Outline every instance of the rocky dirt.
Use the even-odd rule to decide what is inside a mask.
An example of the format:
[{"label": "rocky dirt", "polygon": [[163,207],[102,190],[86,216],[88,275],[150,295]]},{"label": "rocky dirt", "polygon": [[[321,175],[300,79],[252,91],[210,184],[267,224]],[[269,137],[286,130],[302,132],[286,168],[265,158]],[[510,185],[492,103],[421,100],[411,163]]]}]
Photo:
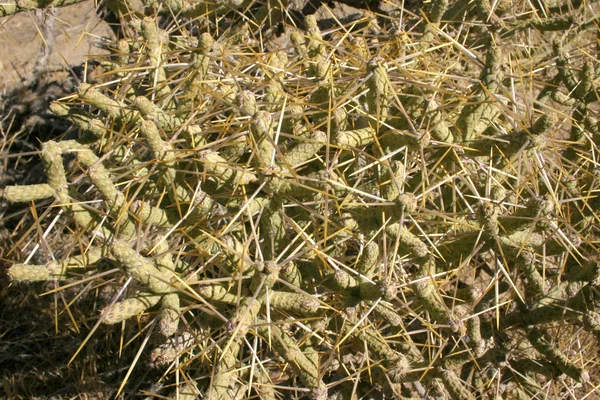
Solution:
[{"label": "rocky dirt", "polygon": [[[10,93],[32,85],[37,80],[43,77],[49,80],[61,81],[71,75],[71,68],[81,65],[85,62],[88,55],[104,53],[103,45],[114,36],[109,26],[97,17],[94,1],[87,1],[63,8],[52,8],[21,13],[0,19],[0,84],[0,97],[7,97]],[[48,78],[47,73],[52,73]]]}]

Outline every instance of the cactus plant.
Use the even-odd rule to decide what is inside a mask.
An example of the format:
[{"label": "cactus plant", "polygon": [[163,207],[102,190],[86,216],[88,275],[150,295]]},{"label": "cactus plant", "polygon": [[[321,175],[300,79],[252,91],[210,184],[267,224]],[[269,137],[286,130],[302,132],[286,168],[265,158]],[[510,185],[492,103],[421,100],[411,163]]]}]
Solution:
[{"label": "cactus plant", "polygon": [[[213,399],[310,395],[313,399],[346,398],[375,392],[400,398],[437,393],[456,399],[486,398],[493,392],[526,398],[542,388],[535,382],[541,374],[559,393],[564,375],[572,387],[585,392],[596,361],[570,355],[552,337],[566,320],[572,332],[597,334],[598,236],[598,49],[592,46],[597,15],[580,5],[570,15],[560,2],[518,2],[453,2],[434,0],[417,15],[406,16],[416,27],[408,32],[398,21],[398,10],[376,20],[368,13],[359,21],[322,31],[315,16],[307,15],[303,29],[286,28],[287,47],[259,41],[261,28],[238,19],[235,1],[200,10],[185,4],[157,1],[147,5],[148,17],[123,16],[128,32],[103,62],[108,80],[100,85],[81,84],[77,94],[52,105],[53,112],[71,121],[82,134],[76,139],[45,142],[40,151],[47,182],[2,190],[5,200],[16,203],[53,199],[53,207],[61,209],[70,255],[38,266],[15,261],[8,271],[14,281],[78,280],[97,273],[105,261],[120,267],[111,278],[133,286],[101,307],[100,322],[150,326],[159,339],[150,357],[157,368],[177,364],[190,379],[177,390],[203,394]],[[555,45],[537,49],[522,45],[525,36]],[[198,26],[177,23],[199,15]],[[263,20],[266,10],[250,8]],[[584,22],[573,20],[581,12]]]}]

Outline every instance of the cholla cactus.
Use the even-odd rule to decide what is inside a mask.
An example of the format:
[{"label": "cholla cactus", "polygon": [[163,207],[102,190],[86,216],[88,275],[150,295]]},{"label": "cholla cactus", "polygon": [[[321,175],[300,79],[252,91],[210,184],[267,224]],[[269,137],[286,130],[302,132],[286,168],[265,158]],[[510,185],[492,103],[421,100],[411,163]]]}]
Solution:
[{"label": "cholla cactus", "polygon": [[[584,387],[596,362],[567,352],[568,340],[556,340],[560,320],[597,335],[599,267],[592,257],[598,248],[598,194],[597,49],[589,45],[596,16],[582,6],[567,15],[567,5],[524,2],[431,2],[409,33],[391,17],[377,25],[367,13],[363,19],[322,32],[313,16],[306,17],[305,30],[287,27],[288,48],[258,42],[259,28],[239,22],[228,10],[240,6],[231,2],[203,8],[157,1],[148,6],[160,12],[172,9],[168,17],[126,17],[132,34],[118,42],[113,55],[104,64],[113,80],[97,87],[82,83],[76,95],[52,105],[53,112],[70,120],[82,133],[80,139],[43,143],[41,154],[48,182],[3,190],[9,202],[30,202],[51,197],[71,224],[63,228],[76,251],[63,260],[40,265],[14,264],[8,272],[15,281],[71,279],[92,273],[108,259],[135,282],[126,295],[102,306],[101,322],[157,321],[161,342],[152,353],[155,367],[181,362],[191,380],[184,387],[214,399],[308,394],[319,400],[364,394],[372,389],[397,397],[424,396],[429,391],[460,399],[472,399],[499,391],[527,397],[540,389],[537,376],[554,383],[565,374],[572,388]],[[523,37],[557,41],[552,49],[523,48]],[[181,19],[201,15],[200,33]],[[589,20],[576,26],[573,18],[581,12]],[[256,12],[263,21],[268,5]],[[229,26],[225,34],[211,28]]]}]

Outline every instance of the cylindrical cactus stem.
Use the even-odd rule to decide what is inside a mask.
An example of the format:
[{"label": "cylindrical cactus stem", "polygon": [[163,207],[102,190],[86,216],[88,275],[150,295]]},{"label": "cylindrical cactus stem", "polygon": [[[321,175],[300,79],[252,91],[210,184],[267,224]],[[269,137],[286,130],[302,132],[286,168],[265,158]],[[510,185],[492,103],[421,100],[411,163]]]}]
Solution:
[{"label": "cylindrical cactus stem", "polygon": [[[46,172],[48,184],[53,188],[57,196],[65,207],[73,212],[73,216],[75,220],[81,228],[88,228],[94,223],[95,217],[92,213],[78,204],[72,201],[68,193],[68,185],[63,164],[62,155],[63,149],[59,143],[53,141],[49,141],[44,144],[42,148],[42,160],[44,164]],[[100,228],[101,234],[105,237],[110,237],[111,233],[109,229],[104,226]]]},{"label": "cylindrical cactus stem", "polygon": [[586,329],[591,332],[595,334],[597,338],[600,338],[600,312],[593,310],[587,310],[584,314],[584,318],[583,318]]},{"label": "cylindrical cactus stem", "polygon": [[98,89],[87,83],[81,83],[77,91],[79,97],[105,112],[111,117],[122,122],[122,123],[127,122],[137,117],[137,112],[133,111],[125,104],[109,97],[101,93]]},{"label": "cylindrical cactus stem", "polygon": [[469,142],[474,140],[486,129],[491,126],[499,112],[498,107],[494,104],[495,100],[488,97],[496,94],[500,88],[500,83],[503,77],[503,73],[501,70],[501,54],[498,47],[490,47],[486,59],[486,65],[481,75],[480,79],[481,83],[485,88],[481,88],[478,100],[475,104],[466,105],[461,112],[456,123],[457,127],[461,133],[464,142]]},{"label": "cylindrical cactus stem", "polygon": [[148,49],[146,53],[154,70],[151,74],[152,77],[151,81],[155,84],[158,96],[161,97],[168,95],[170,92],[166,73],[162,65],[162,45],[159,30],[157,26],[157,18],[145,17],[141,23],[141,31],[144,38],[147,49]]},{"label": "cylindrical cactus stem", "polygon": [[182,135],[190,149],[196,149],[201,148],[209,144],[209,142],[206,134],[199,125],[193,124],[188,126],[182,131]]},{"label": "cylindrical cactus stem", "polygon": [[42,147],[42,160],[44,164],[48,183],[65,204],[69,202],[69,198],[67,192],[68,183],[67,182],[63,165],[62,154],[62,149],[55,141],[48,141]]},{"label": "cylindrical cactus stem", "polygon": [[334,143],[335,145],[346,148],[351,147],[359,147],[368,145],[374,142],[377,134],[375,130],[371,127],[367,127],[346,131],[340,131],[335,134]]},{"label": "cylindrical cactus stem", "polygon": [[161,305],[159,327],[159,332],[165,337],[170,337],[175,334],[179,326],[180,312],[180,300],[179,293],[170,293],[163,296],[161,300]]},{"label": "cylindrical cactus stem", "polygon": [[395,223],[387,226],[385,232],[391,236],[391,240],[395,240],[399,237],[400,245],[407,248],[409,252],[413,254],[416,258],[421,258],[425,257],[429,255],[429,250],[427,245],[420,239],[406,228],[399,223]]},{"label": "cylindrical cactus stem", "polygon": [[206,150],[199,153],[199,159],[202,163],[206,172],[209,176],[214,177],[220,182],[227,185],[245,185],[254,182],[258,180],[255,174],[244,168],[237,169],[236,167],[223,158],[216,152],[210,150]]},{"label": "cylindrical cactus stem", "polygon": [[522,29],[533,28],[541,32],[564,31],[569,29],[573,25],[575,21],[575,17],[571,15],[564,15],[548,18],[532,18],[525,22],[519,25]]},{"label": "cylindrical cactus stem", "polygon": [[88,113],[87,113],[81,109],[74,107],[70,107],[62,103],[52,102],[49,107],[50,111],[56,115],[66,119],[84,131],[90,133],[93,137],[98,138],[105,134],[107,130],[100,119],[91,118]]},{"label": "cylindrical cactus stem", "polygon": [[429,131],[423,130],[417,130],[416,134],[407,134],[406,131],[390,130],[384,133],[381,137],[380,142],[383,148],[389,150],[390,152],[405,146],[416,149],[429,146],[431,140],[431,135]]},{"label": "cylindrical cactus stem", "polygon": [[290,40],[294,48],[295,52],[299,57],[299,59],[304,61],[305,68],[309,65],[307,63],[308,57],[308,50],[307,43],[308,41],[305,36],[301,33],[297,31],[292,31],[290,35]]},{"label": "cylindrical cactus stem", "polygon": [[328,279],[325,283],[327,286],[332,288],[332,290],[346,290],[357,286],[358,284],[357,280],[345,271],[340,269],[339,269],[329,275]]},{"label": "cylindrical cactus stem", "polygon": [[125,196],[116,187],[111,178],[109,173],[96,155],[91,150],[85,149],[81,149],[76,152],[77,159],[88,168],[88,175],[96,187],[105,199],[109,208],[114,215],[119,215],[124,206]]},{"label": "cylindrical cactus stem", "polygon": [[288,261],[290,262],[285,263],[281,269],[280,274],[281,279],[287,282],[291,285],[296,288],[301,288],[303,282],[301,273],[297,265],[292,261]]},{"label": "cylindrical cactus stem", "polygon": [[[182,386],[178,390],[175,398],[179,400],[194,400],[198,399],[201,393],[199,389],[198,389],[193,381],[187,381],[180,385]],[[273,400],[276,398],[274,397],[268,400]]]},{"label": "cylindrical cactus stem", "polygon": [[391,216],[397,219],[403,216],[411,214],[415,212],[418,206],[418,201],[415,195],[411,193],[400,193],[393,203],[395,203],[390,212]]},{"label": "cylindrical cactus stem", "polygon": [[258,167],[263,167],[272,165],[274,160],[276,151],[275,149],[273,125],[273,121],[270,113],[266,111],[260,111],[255,114],[251,127],[251,132],[258,151],[256,154]]},{"label": "cylindrical cactus stem", "polygon": [[250,285],[250,289],[254,294],[262,285],[263,291],[270,290],[277,281],[280,269],[280,266],[273,260],[269,260],[262,262],[258,262],[254,264],[255,273],[251,281]]},{"label": "cylindrical cactus stem", "polygon": [[286,67],[289,61],[287,53],[284,51],[277,51],[269,55],[268,64],[268,74],[272,80],[283,84],[283,77],[286,71]]},{"label": "cylindrical cactus stem", "polygon": [[245,90],[236,95],[235,104],[238,108],[240,115],[252,117],[256,114],[258,110],[256,101],[256,97],[254,93],[249,91]]},{"label": "cylindrical cactus stem", "polygon": [[199,36],[198,41],[198,47],[192,51],[192,59],[193,65],[197,75],[193,79],[199,81],[205,81],[208,75],[209,65],[210,58],[208,56],[213,47],[215,42],[212,36],[209,33],[205,32]]},{"label": "cylindrical cactus stem", "polygon": [[537,269],[535,258],[535,254],[528,250],[524,249],[520,255],[518,256],[518,260],[527,279],[529,284],[533,290],[534,294],[544,294],[547,292],[547,288],[544,279]]},{"label": "cylindrical cactus stem", "polygon": [[486,345],[486,341],[482,338],[481,333],[481,322],[479,316],[475,315],[470,317],[466,322],[466,327],[467,333],[469,337],[469,341],[476,357],[479,358],[483,356],[487,349]]},{"label": "cylindrical cactus stem", "polygon": [[452,144],[454,141],[454,137],[449,125],[448,119],[439,105],[433,98],[428,102],[427,111],[427,126],[431,134],[432,139],[443,143]]},{"label": "cylindrical cactus stem", "polygon": [[366,95],[366,98],[370,113],[376,116],[376,120],[371,124],[376,127],[380,124],[385,123],[389,115],[393,92],[387,72],[387,68],[384,61],[378,57],[368,62],[367,71],[370,75],[366,83],[369,90]]},{"label": "cylindrical cactus stem", "polygon": [[355,36],[351,41],[352,47],[354,51],[349,60],[350,63],[356,67],[362,70],[364,66],[371,58],[368,45],[364,37],[362,36]]},{"label": "cylindrical cactus stem", "polygon": [[356,271],[367,278],[371,279],[378,271],[379,261],[379,246],[376,242],[372,241],[365,245],[360,258],[356,266]]},{"label": "cylindrical cactus stem", "polygon": [[154,226],[169,227],[173,226],[172,219],[167,212],[161,208],[153,206],[141,200],[136,200],[130,205],[129,210],[132,215],[138,218],[142,223]]},{"label": "cylindrical cactus stem", "polygon": [[363,326],[356,326],[359,320],[357,315],[350,312],[346,314],[345,322],[342,328],[342,333],[344,336],[349,334],[357,340],[365,343],[371,353],[377,357],[375,360],[381,362],[385,368],[387,368],[390,376],[394,382],[399,382],[410,369],[410,363],[406,356],[390,346],[389,342],[385,340],[374,326],[370,324]]},{"label": "cylindrical cactus stem", "polygon": [[433,257],[426,257],[419,260],[417,266],[419,271],[417,280],[411,286],[417,297],[421,302],[426,311],[431,315],[431,320],[444,325],[448,325],[454,322],[455,318],[447,307],[443,300],[440,296],[432,277],[430,275],[435,269],[435,262]]},{"label": "cylindrical cactus stem", "polygon": [[482,202],[477,212],[477,217],[479,222],[482,226],[485,237],[491,240],[499,241],[500,228],[499,227],[498,218],[499,212],[497,207],[493,203],[489,202]]},{"label": "cylindrical cactus stem", "polygon": [[87,268],[91,265],[96,263],[104,256],[104,252],[98,248],[92,248],[84,254],[73,256],[61,261],[51,261],[45,265],[13,264],[8,270],[8,274],[11,279],[17,281],[38,281],[59,280],[68,279],[67,273],[69,269],[80,269]]},{"label": "cylindrical cactus stem", "polygon": [[[393,307],[383,302],[378,302],[374,309],[375,314],[394,327],[398,327],[402,325],[403,321],[401,316],[395,311]],[[373,306],[373,302],[367,302],[368,306]]]},{"label": "cylindrical cactus stem", "polygon": [[555,40],[553,43],[553,52],[557,59],[556,64],[559,71],[559,76],[562,81],[567,88],[570,93],[572,93],[575,91],[578,84],[578,80],[569,65],[569,55],[559,40]]},{"label": "cylindrical cactus stem", "polygon": [[282,206],[281,199],[277,198],[273,198],[264,208],[260,221],[261,233],[263,234],[264,242],[263,256],[267,259],[276,259],[285,246],[286,229],[285,228],[286,225]]},{"label": "cylindrical cactus stem", "polygon": [[[117,43],[117,49],[116,49],[118,57],[117,58],[119,67],[124,69],[129,68],[130,64],[130,51],[131,51],[129,43],[127,39],[120,39]],[[118,71],[117,74],[121,73],[124,77],[124,73],[122,71]]]},{"label": "cylindrical cactus stem", "polygon": [[576,365],[567,359],[567,358],[559,349],[559,348],[550,341],[545,333],[537,327],[532,326],[525,329],[529,330],[527,334],[528,339],[538,351],[557,366],[559,370],[575,380],[579,382],[585,382],[589,380],[589,375],[583,367]]},{"label": "cylindrical cactus stem", "polygon": [[[265,337],[265,340],[272,344],[274,349],[280,356],[284,358],[300,379],[307,388],[321,392],[325,386],[324,382],[320,379],[319,366],[314,364],[305,354],[299,346],[296,340],[285,332],[277,325],[261,325],[258,329],[260,334]],[[326,388],[325,390],[325,396],[319,396],[318,398],[326,399]],[[272,338],[270,341],[268,338]]]},{"label": "cylindrical cactus stem", "polygon": [[430,23],[435,24],[439,24],[449,4],[448,0],[434,0],[429,3],[426,13],[428,19]]},{"label": "cylindrical cactus stem", "polygon": [[191,347],[195,344],[195,335],[187,331],[183,331],[167,339],[165,343],[161,345],[157,348],[153,349],[150,355],[150,362],[152,367],[167,366],[172,363],[187,349]]},{"label": "cylindrical cactus stem", "polygon": [[465,384],[460,378],[454,371],[447,369],[441,368],[438,370],[438,374],[444,384],[444,386],[448,391],[452,399],[461,400],[475,400],[475,398]]},{"label": "cylindrical cactus stem", "polygon": [[137,294],[136,296],[118,302],[113,305],[106,308],[102,311],[102,322],[109,325],[115,324],[121,322],[138,315],[155,305],[161,300],[163,296],[147,292]]},{"label": "cylindrical cactus stem", "polygon": [[275,112],[280,111],[283,103],[287,93],[284,92],[280,83],[276,81],[270,81],[265,85],[264,90],[265,94],[264,98],[265,108],[270,112]]},{"label": "cylindrical cactus stem", "polygon": [[48,198],[55,196],[55,191],[49,184],[33,184],[31,185],[27,185],[9,186],[5,187],[1,194],[8,202],[13,203],[26,202],[35,201]]},{"label": "cylindrical cactus stem", "polygon": [[307,294],[278,291],[271,291],[269,294],[269,303],[271,308],[292,312],[304,314],[311,314],[318,311],[320,303],[317,299]]},{"label": "cylindrical cactus stem", "polygon": [[116,260],[122,264],[132,277],[146,286],[154,293],[159,294],[163,294],[175,291],[170,285],[170,276],[164,272],[159,270],[152,262],[138,253],[129,245],[125,241],[119,240],[115,240],[112,244],[111,251]]},{"label": "cylindrical cactus stem", "polygon": [[175,159],[175,156],[172,151],[172,146],[162,140],[156,124],[150,120],[144,119],[140,125],[140,132],[145,139],[153,153],[155,158],[160,161],[164,161],[168,166],[172,166]]},{"label": "cylindrical cactus stem", "polygon": [[143,96],[137,96],[135,100],[134,104],[144,119],[153,122],[160,127],[166,130],[174,130],[180,127],[184,123],[180,119],[169,114],[160,108],[147,98]]},{"label": "cylindrical cactus stem", "polygon": [[281,161],[281,164],[286,164],[289,168],[293,169],[312,159],[327,142],[327,136],[325,132],[317,131],[312,132],[312,133],[310,138],[302,139],[302,141],[284,153],[284,160]]},{"label": "cylindrical cactus stem", "polygon": [[[185,221],[185,224],[189,226],[194,226],[202,219],[206,217],[212,211],[217,210],[215,201],[206,193],[199,188],[197,188],[190,198],[185,197],[185,201],[191,204],[184,206],[186,207],[185,212],[189,212]],[[178,199],[179,203],[184,201],[182,197]]]},{"label": "cylindrical cactus stem", "polygon": [[[159,332],[166,337],[171,337],[178,329],[180,314],[180,303],[179,292],[165,294],[161,300],[161,305],[159,327]],[[160,271],[164,270],[167,274],[175,270],[176,266],[169,251],[169,244],[165,239],[159,238],[155,243],[155,250],[159,255],[155,261],[156,265]]]},{"label": "cylindrical cactus stem", "polygon": [[175,181],[176,177],[175,164],[176,157],[174,153],[171,145],[163,141],[159,133],[158,128],[154,122],[145,119],[140,125],[140,132],[145,138],[155,157],[162,164],[159,164],[159,170],[161,174],[161,179],[166,186],[177,186],[175,190],[178,195],[174,196],[181,201],[186,201],[189,196],[184,188],[180,187]]},{"label": "cylindrical cactus stem", "polygon": [[386,171],[385,177],[389,179],[389,182],[381,188],[381,196],[385,199],[389,201],[395,201],[403,190],[405,179],[405,167],[402,162],[395,160],[390,163],[390,169]]},{"label": "cylindrical cactus stem", "polygon": [[546,195],[542,197],[529,199],[524,208],[518,209],[510,218],[501,218],[501,225],[504,230],[509,233],[513,233],[521,230],[530,229],[535,222],[536,222],[542,226],[545,224],[539,219],[544,219],[550,215],[554,210],[554,202],[550,195]]},{"label": "cylindrical cactus stem", "polygon": [[300,176],[293,174],[286,174],[278,164],[269,170],[269,174],[264,174],[267,181],[264,187],[265,192],[275,196],[296,198],[302,196],[312,195],[316,199],[320,192],[324,191],[327,184],[325,183],[327,178],[324,175],[323,171],[318,171],[307,176]]},{"label": "cylindrical cactus stem", "polygon": [[397,294],[397,288],[393,286],[380,282],[372,283],[367,281],[363,281],[358,286],[358,290],[360,298],[367,301],[373,301],[379,299],[383,299],[389,301],[393,300]]},{"label": "cylindrical cactus stem", "polygon": [[307,41],[308,57],[315,57],[319,60],[326,58],[326,51],[324,47],[324,41],[317,23],[316,17],[313,15],[307,15],[305,18],[306,29],[307,35]]},{"label": "cylindrical cactus stem", "polygon": [[305,110],[303,106],[297,103],[293,103],[286,106],[285,114],[286,116],[283,121],[282,127],[282,131],[289,133],[297,137],[301,138],[306,137],[310,137],[311,132],[308,128],[305,120],[304,119],[304,114]]},{"label": "cylindrical cactus stem", "polygon": [[203,297],[208,300],[220,302],[228,304],[236,304],[239,302],[239,298],[237,295],[230,293],[223,285],[215,284],[210,285],[203,285],[197,288],[197,293]]}]

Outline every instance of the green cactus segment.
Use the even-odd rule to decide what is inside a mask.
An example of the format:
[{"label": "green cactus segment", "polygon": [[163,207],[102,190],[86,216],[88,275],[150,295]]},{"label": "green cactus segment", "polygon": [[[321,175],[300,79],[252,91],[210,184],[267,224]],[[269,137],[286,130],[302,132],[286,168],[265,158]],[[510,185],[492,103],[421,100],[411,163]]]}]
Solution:
[{"label": "green cactus segment", "polygon": [[172,292],[173,288],[169,284],[170,280],[170,276],[161,271],[150,261],[134,250],[125,242],[121,240],[115,240],[111,247],[111,251],[114,256],[136,280],[148,287],[153,293],[162,294]]},{"label": "green cactus segment", "polygon": [[49,107],[50,111],[56,115],[65,118],[84,131],[90,133],[93,137],[98,138],[105,134],[107,130],[100,119],[92,118],[83,110],[75,107],[71,107],[64,104],[56,103],[51,103]]},{"label": "green cactus segment", "polygon": [[370,127],[347,131],[340,131],[336,133],[335,140],[335,144],[341,147],[361,147],[370,144],[374,142],[376,138],[376,133],[374,129]]},{"label": "green cactus segment", "polygon": [[174,335],[178,329],[180,317],[180,300],[179,293],[165,294],[161,301],[161,305],[159,327],[159,331],[163,336],[170,337]]},{"label": "green cactus segment", "polygon": [[275,291],[270,292],[269,301],[272,308],[291,312],[304,313],[308,314],[317,312],[321,303],[312,296],[303,294]]},{"label": "green cactus segment", "polygon": [[297,265],[293,262],[286,262],[281,269],[280,273],[280,277],[285,281],[289,283],[292,287],[297,288],[301,288],[303,280],[300,270]]},{"label": "green cactus segment", "polygon": [[386,233],[390,236],[392,240],[399,240],[400,245],[405,248],[417,258],[421,258],[426,257],[429,253],[429,249],[427,245],[420,239],[406,228],[397,223],[386,226]]},{"label": "green cactus segment", "polygon": [[583,367],[576,365],[568,360],[566,356],[552,343],[548,339],[544,332],[537,328],[532,328],[528,333],[528,339],[537,350],[557,366],[559,370],[577,381],[584,382],[589,380],[589,375]]},{"label": "green cactus segment", "polygon": [[55,142],[51,141],[44,144],[42,152],[42,158],[46,171],[49,186],[51,186],[63,202],[68,202],[67,188],[68,184],[66,179],[65,172],[62,161],[62,148]]},{"label": "green cactus segment", "polygon": [[431,320],[443,325],[448,325],[456,323],[456,319],[453,314],[448,308],[439,294],[434,281],[430,275],[435,269],[435,261],[430,256],[425,259],[419,260],[420,265],[416,265],[419,269],[418,280],[411,285],[417,297],[422,302],[423,306],[431,315]]},{"label": "green cactus segment", "polygon": [[3,197],[8,201],[12,203],[35,201],[55,196],[55,190],[48,184],[35,184],[37,185],[7,186],[2,193]]},{"label": "green cactus segment", "polygon": [[441,369],[439,374],[444,385],[450,394],[451,398],[459,400],[475,400],[475,397],[471,393],[464,383],[456,373],[452,370],[445,369]]},{"label": "green cactus segment", "polygon": [[170,87],[164,83],[167,81],[167,76],[162,66],[162,44],[160,38],[160,32],[156,25],[156,18],[146,17],[141,21],[141,31],[148,48],[147,54],[152,66],[155,70],[153,77],[158,90],[157,93],[160,96],[168,95],[170,91]]},{"label": "green cactus segment", "polygon": [[251,126],[251,130],[257,150],[256,155],[259,168],[265,166],[272,165],[275,158],[276,150],[275,144],[273,120],[270,113],[266,111],[258,111],[255,116]]},{"label": "green cactus segment", "polygon": [[284,247],[286,242],[285,222],[281,203],[274,199],[265,206],[261,219],[261,231],[264,236],[264,246],[263,251],[265,258],[270,259],[277,257],[277,256]]},{"label": "green cactus segment", "polygon": [[[381,302],[380,302],[375,305],[374,311],[380,318],[388,323],[394,327],[399,327],[403,324],[403,320],[401,315],[395,310],[391,306]],[[374,304],[371,302],[366,303],[371,306]]]},{"label": "green cactus segment", "polygon": [[429,7],[427,11],[427,17],[430,23],[439,24],[449,4],[449,0],[435,0],[430,2]]},{"label": "green cactus segment", "polygon": [[358,320],[354,314],[350,313],[347,321],[342,328],[342,332],[344,336],[350,335],[357,340],[366,344],[368,350],[376,356],[376,360],[382,363],[384,367],[388,369],[395,382],[399,382],[402,378],[410,369],[410,363],[406,356],[392,348],[387,342],[372,325],[361,326],[357,325]]},{"label": "green cactus segment", "polygon": [[124,196],[117,188],[113,182],[109,173],[98,158],[91,150],[83,149],[77,151],[76,154],[79,161],[83,164],[88,167],[88,174],[93,183],[103,196],[107,202],[110,210],[116,214],[118,214],[123,208],[125,200]]},{"label": "green cactus segment", "polygon": [[393,96],[393,88],[391,87],[385,63],[378,59],[373,59],[368,63],[367,70],[370,74],[370,78],[367,81],[367,86],[369,90],[367,93],[366,98],[370,113],[378,117],[377,123],[385,123],[390,112],[390,107]]},{"label": "green cactus segment", "polygon": [[306,162],[312,159],[327,142],[327,136],[325,132],[319,131],[314,131],[306,142],[301,142],[286,152],[285,153],[283,162],[293,169]]},{"label": "green cactus segment", "polygon": [[305,354],[298,344],[296,340],[277,326],[268,326],[270,327],[261,326],[258,331],[266,338],[271,337],[275,340],[271,340],[274,350],[292,367],[300,379],[311,391],[320,395],[313,397],[319,399],[326,399],[327,397],[322,395],[323,391],[327,393],[324,382],[319,377],[319,366],[314,364]]},{"label": "green cactus segment", "polygon": [[138,218],[142,223],[154,226],[168,227],[172,226],[169,216],[167,212],[161,208],[152,206],[145,202],[139,200],[135,200],[131,205],[129,209],[132,214]]},{"label": "green cactus segment", "polygon": [[356,271],[363,276],[370,279],[378,272],[378,266],[380,252],[379,245],[375,242],[370,242],[364,246],[363,252],[360,259],[356,266]]},{"label": "green cactus segment", "polygon": [[220,181],[235,185],[245,185],[249,183],[256,182],[257,178],[255,174],[242,168],[237,169],[234,165],[230,165],[227,161],[214,151],[207,150],[200,153],[199,157],[204,167],[207,174],[212,177],[218,177]]},{"label": "green cactus segment", "polygon": [[121,322],[138,315],[144,312],[155,305],[161,300],[161,296],[149,293],[140,293],[140,294],[122,301],[120,301],[102,311],[102,322],[109,325],[115,324]]},{"label": "green cactus segment", "polygon": [[82,83],[79,87],[77,92],[80,98],[107,113],[112,118],[122,121],[128,121],[136,114],[123,103],[115,100],[103,94],[96,88],[86,83]]},{"label": "green cactus segment", "polygon": [[500,88],[500,83],[503,78],[503,73],[501,67],[502,56],[499,47],[490,47],[486,57],[486,64],[480,79],[482,87],[481,92],[477,98],[477,103],[465,106],[456,122],[458,128],[462,134],[463,141],[468,145],[469,142],[476,140],[479,135],[483,134],[485,130],[493,126],[493,122],[498,115],[499,111],[495,100],[489,97],[496,94]]},{"label": "green cactus segment", "polygon": [[[151,101],[145,97],[139,95],[135,100],[135,105],[144,119],[155,122],[155,124],[164,129],[177,129],[183,122],[168,114],[158,107]],[[148,142],[151,146],[155,142]],[[156,148],[152,147],[154,151]]]},{"label": "green cactus segment", "polygon": [[52,261],[45,265],[15,264],[9,268],[8,273],[11,279],[18,281],[37,281],[62,280],[68,278],[68,271],[74,269],[84,269],[98,262],[103,256],[102,250],[96,248],[92,248],[83,255],[79,255],[68,258],[62,261]]}]

